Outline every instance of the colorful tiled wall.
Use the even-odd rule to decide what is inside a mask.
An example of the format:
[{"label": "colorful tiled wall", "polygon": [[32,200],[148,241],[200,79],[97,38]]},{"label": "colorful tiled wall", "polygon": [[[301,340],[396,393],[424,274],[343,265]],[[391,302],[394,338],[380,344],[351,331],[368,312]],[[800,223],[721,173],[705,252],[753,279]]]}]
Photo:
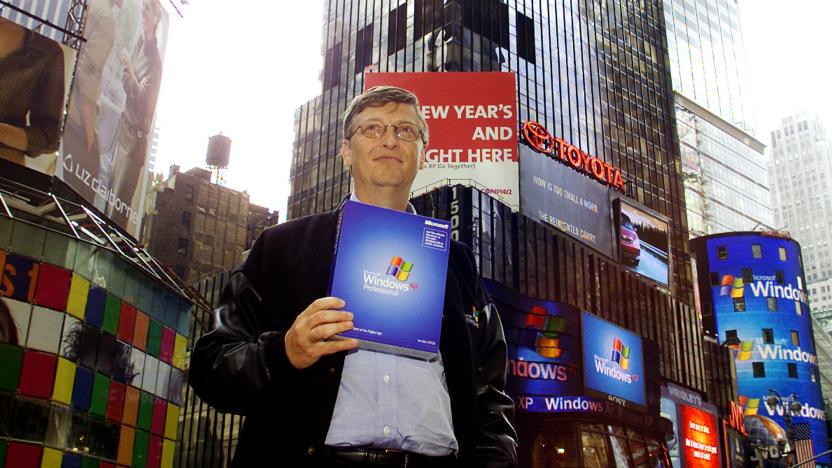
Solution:
[{"label": "colorful tiled wall", "polygon": [[34,225],[0,216],[0,300],[6,307],[0,306],[0,467],[172,467],[182,398],[189,319],[189,304],[161,286],[113,252]]}]

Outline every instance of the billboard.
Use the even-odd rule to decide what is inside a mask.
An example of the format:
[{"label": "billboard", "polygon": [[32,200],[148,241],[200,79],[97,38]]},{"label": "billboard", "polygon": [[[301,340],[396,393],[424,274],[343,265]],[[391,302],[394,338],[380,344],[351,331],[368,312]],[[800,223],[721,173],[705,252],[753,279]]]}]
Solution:
[{"label": "billboard", "polygon": [[707,411],[702,408],[680,403],[678,406],[680,449],[683,466],[687,468],[720,468],[719,441],[719,430],[716,416],[714,411]]},{"label": "billboard", "polygon": [[426,119],[430,135],[423,169],[419,171],[413,184],[414,191],[446,180],[445,185],[456,183],[478,186],[483,192],[502,198],[515,212],[519,207],[518,180],[516,85],[514,72],[443,72],[439,73],[368,73],[364,75],[365,89],[380,85],[394,85],[410,90],[418,97],[422,113]]},{"label": "billboard", "polygon": [[55,175],[64,113],[76,55],[74,50],[1,17],[0,19],[0,109],[0,157],[23,166],[51,175]]},{"label": "billboard", "polygon": [[583,365],[584,387],[586,394],[612,401],[626,407],[642,411],[646,410],[644,359],[641,336],[599,318],[587,312],[582,312],[581,319],[583,340]]},{"label": "billboard", "polygon": [[[828,450],[825,410],[820,388],[818,362],[815,352],[809,309],[804,285],[799,245],[791,239],[767,236],[760,233],[738,233],[697,239],[692,242],[697,260],[704,304],[710,302],[720,340],[733,347],[739,392],[743,406],[743,422],[752,439],[761,439],[764,449],[746,448],[750,459],[777,460],[782,454],[787,429],[783,408],[766,404],[771,388],[783,396],[795,394],[801,405],[799,413],[792,417],[792,423],[809,423],[814,453]],[[823,463],[831,463],[828,455],[818,459]]]},{"label": "billboard", "polygon": [[86,40],[79,53],[76,75],[71,94],[61,153],[60,175],[67,184],[134,237],[138,237],[144,198],[146,166],[162,72],[162,62],[169,18],[158,0],[88,0],[84,36]]},{"label": "billboard", "polygon": [[612,225],[612,216],[610,208],[609,189],[593,180],[577,173],[567,166],[555,162],[550,158],[524,145],[520,145],[520,183],[521,211],[527,216],[535,220],[554,226],[593,248],[613,258]]},{"label": "billboard", "polygon": [[619,261],[631,270],[664,286],[669,288],[670,270],[669,224],[665,218],[631,201],[621,198],[617,200],[617,214]]}]

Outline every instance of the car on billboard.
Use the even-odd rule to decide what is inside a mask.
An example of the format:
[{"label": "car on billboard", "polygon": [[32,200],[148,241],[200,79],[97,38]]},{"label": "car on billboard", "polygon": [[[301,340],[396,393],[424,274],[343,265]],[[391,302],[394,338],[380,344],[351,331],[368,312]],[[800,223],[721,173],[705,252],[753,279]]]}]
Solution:
[{"label": "car on billboard", "polygon": [[641,253],[640,240],[637,232],[630,219],[626,214],[622,213],[619,229],[621,253],[624,261],[629,264],[635,266],[639,265],[639,257]]}]

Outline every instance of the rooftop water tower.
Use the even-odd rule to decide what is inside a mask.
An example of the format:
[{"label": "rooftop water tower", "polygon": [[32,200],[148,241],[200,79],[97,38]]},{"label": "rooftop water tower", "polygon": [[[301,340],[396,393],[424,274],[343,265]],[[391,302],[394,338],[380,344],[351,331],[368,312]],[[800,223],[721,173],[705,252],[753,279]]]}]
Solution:
[{"label": "rooftop water tower", "polygon": [[225,170],[228,166],[230,157],[230,153],[231,139],[221,133],[210,137],[206,157],[206,162],[213,174],[213,182],[219,185],[225,185]]}]

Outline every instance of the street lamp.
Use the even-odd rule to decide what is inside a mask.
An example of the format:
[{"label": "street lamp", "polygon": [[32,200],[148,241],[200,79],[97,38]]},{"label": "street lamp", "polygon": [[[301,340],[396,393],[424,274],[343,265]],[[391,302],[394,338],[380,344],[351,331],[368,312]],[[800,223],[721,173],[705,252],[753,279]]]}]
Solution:
[{"label": "street lamp", "polygon": [[769,395],[766,399],[766,405],[774,409],[779,408],[783,411],[784,419],[786,426],[786,433],[789,449],[784,455],[790,455],[794,450],[794,446],[792,428],[792,415],[796,415],[800,413],[801,409],[801,405],[795,392],[787,396],[782,396],[773,388],[769,388]]}]

